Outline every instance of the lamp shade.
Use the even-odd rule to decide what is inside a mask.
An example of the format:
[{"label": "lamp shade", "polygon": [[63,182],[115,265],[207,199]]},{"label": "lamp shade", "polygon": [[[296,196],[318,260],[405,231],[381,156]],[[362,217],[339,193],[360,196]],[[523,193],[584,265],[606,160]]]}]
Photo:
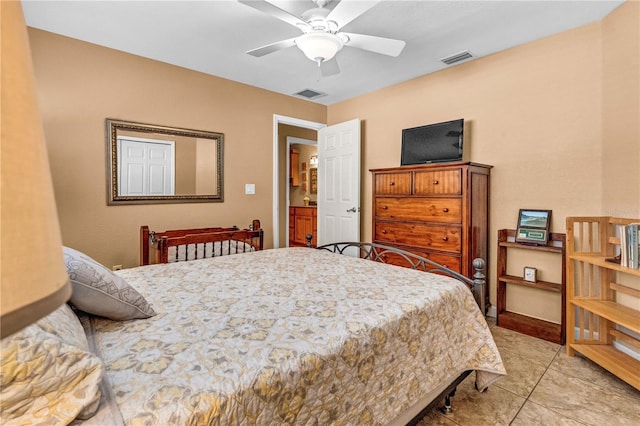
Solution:
[{"label": "lamp shade", "polygon": [[1,27],[1,81],[0,198],[0,333],[3,338],[32,323],[56,309],[69,298],[71,291],[63,258],[61,238],[45,142],[36,99],[35,84],[27,32],[20,1],[1,1],[0,5]]},{"label": "lamp shade", "polygon": [[309,59],[318,63],[319,64],[324,61],[328,61],[334,57],[337,52],[341,50],[344,45],[343,39],[334,34],[322,32],[310,32],[312,33],[307,33],[295,39],[297,45]]}]

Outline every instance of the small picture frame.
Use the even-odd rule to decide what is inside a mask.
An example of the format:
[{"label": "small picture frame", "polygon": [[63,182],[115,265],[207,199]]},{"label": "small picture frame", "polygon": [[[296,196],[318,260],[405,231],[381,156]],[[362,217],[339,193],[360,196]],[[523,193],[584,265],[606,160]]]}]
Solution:
[{"label": "small picture frame", "polygon": [[532,282],[536,282],[537,280],[537,269],[533,267],[525,266],[524,269],[523,274],[523,278],[525,281]]},{"label": "small picture frame", "polygon": [[520,209],[519,212],[515,241],[519,243],[537,245],[546,245],[549,239],[550,226],[551,220],[551,210]]},{"label": "small picture frame", "polygon": [[302,182],[306,182],[307,180],[307,175],[306,173],[302,173],[301,176],[301,178]]},{"label": "small picture frame", "polygon": [[307,169],[307,164],[306,162],[302,162],[301,169],[302,171],[306,171]]},{"label": "small picture frame", "polygon": [[309,170],[309,174],[310,192],[312,194],[317,194],[317,168],[312,168]]}]

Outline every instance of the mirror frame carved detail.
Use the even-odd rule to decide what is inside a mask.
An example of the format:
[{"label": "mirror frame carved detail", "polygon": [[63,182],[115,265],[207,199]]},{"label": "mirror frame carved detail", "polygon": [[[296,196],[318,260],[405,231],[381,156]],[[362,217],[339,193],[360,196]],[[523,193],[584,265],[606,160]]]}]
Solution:
[{"label": "mirror frame carved detail", "polygon": [[[139,204],[186,203],[223,202],[223,156],[224,134],[215,132],[156,125],[106,118],[106,156],[107,162],[106,166],[107,176],[107,205]],[[192,195],[139,196],[123,196],[118,194],[118,163],[117,146],[118,130],[154,134],[173,135],[183,137],[189,137],[205,139],[211,139],[216,141],[216,173],[217,177],[216,188],[216,194]]]}]

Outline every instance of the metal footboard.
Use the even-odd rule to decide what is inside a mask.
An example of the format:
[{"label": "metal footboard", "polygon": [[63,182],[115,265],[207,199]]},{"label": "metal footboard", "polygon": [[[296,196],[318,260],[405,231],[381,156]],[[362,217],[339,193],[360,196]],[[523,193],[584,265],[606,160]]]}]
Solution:
[{"label": "metal footboard", "polygon": [[388,263],[385,258],[390,254],[398,256],[406,262],[405,266],[417,270],[442,274],[452,277],[466,284],[472,292],[477,303],[484,315],[485,311],[485,299],[486,277],[484,273],[485,263],[484,259],[480,258],[474,259],[472,264],[475,271],[472,279],[452,270],[429,259],[398,248],[375,243],[361,242],[338,242],[319,246],[316,249],[326,250],[338,254],[359,255],[360,258],[371,260],[383,263]]}]

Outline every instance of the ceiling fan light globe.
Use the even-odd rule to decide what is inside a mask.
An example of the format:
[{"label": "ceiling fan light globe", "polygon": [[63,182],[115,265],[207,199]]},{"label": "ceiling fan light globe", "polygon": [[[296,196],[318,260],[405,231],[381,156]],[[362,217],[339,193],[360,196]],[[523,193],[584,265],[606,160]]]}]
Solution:
[{"label": "ceiling fan light globe", "polygon": [[305,55],[311,60],[319,64],[325,61],[331,60],[337,52],[341,50],[344,45],[342,39],[334,34],[322,32],[314,32],[304,34],[295,40],[296,44]]}]

